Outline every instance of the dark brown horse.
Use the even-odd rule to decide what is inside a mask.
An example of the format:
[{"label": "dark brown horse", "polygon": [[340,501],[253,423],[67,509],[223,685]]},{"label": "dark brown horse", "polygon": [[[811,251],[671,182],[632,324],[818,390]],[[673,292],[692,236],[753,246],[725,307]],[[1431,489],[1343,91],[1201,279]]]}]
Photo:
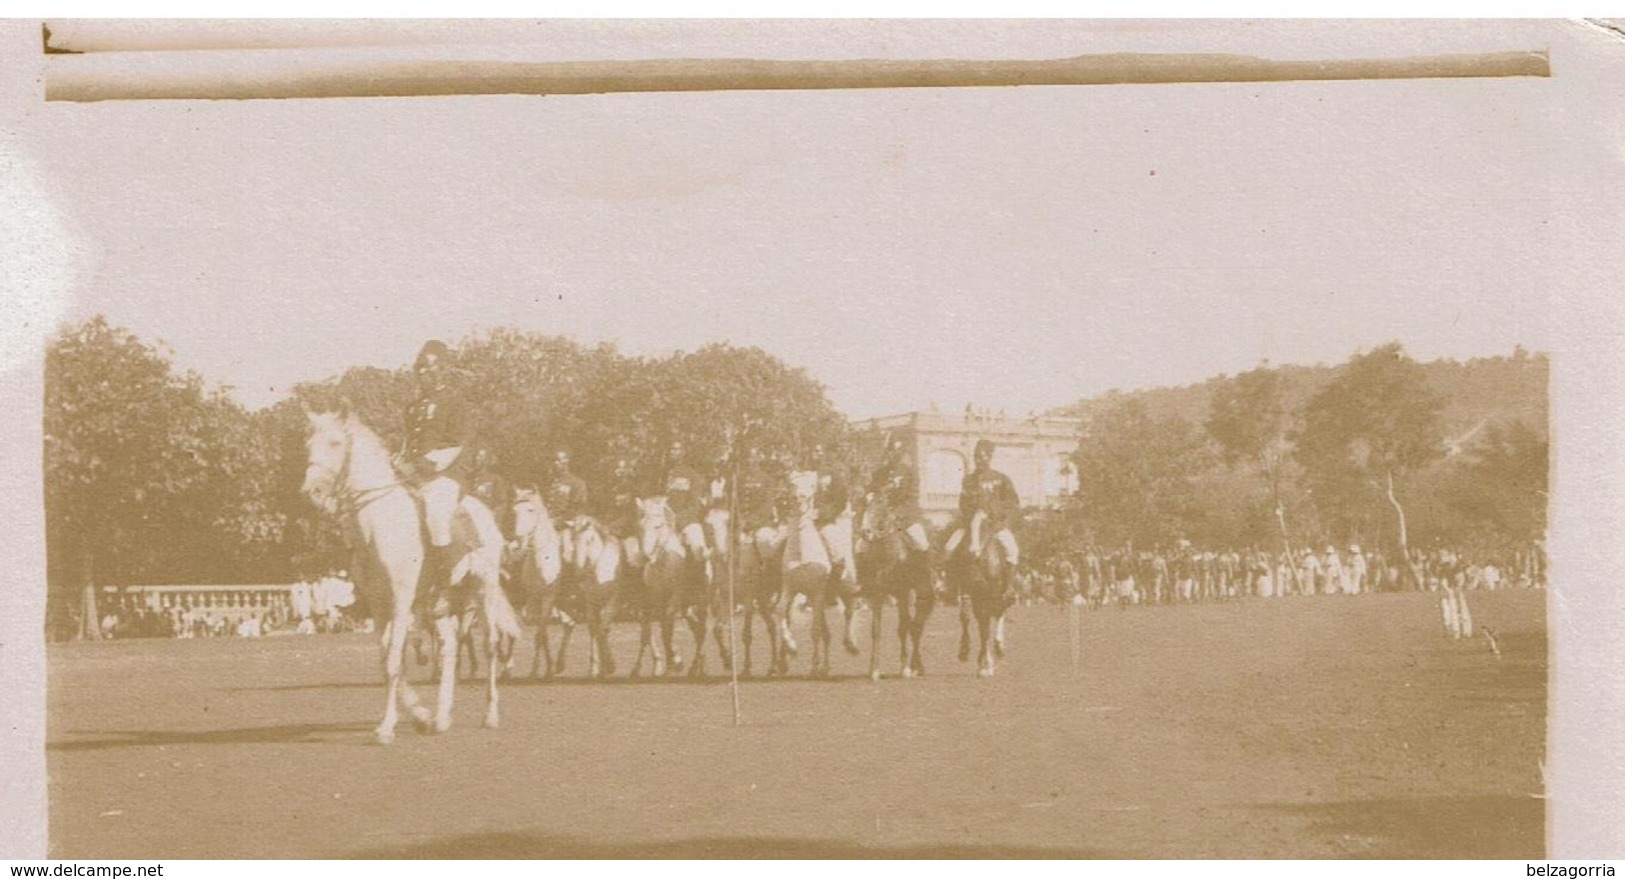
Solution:
[{"label": "dark brown horse", "polygon": [[880,680],[880,648],[883,611],[889,601],[897,606],[901,674],[905,679],[923,675],[922,642],[926,622],[935,604],[930,552],[918,550],[910,544],[904,529],[908,523],[898,521],[882,503],[873,500],[865,505],[860,521],[857,562],[863,596],[871,611],[871,653],[870,678]]},{"label": "dark brown horse", "polygon": [[993,676],[996,657],[1003,654],[1003,618],[1011,602],[1006,575],[1007,563],[1002,545],[989,534],[985,513],[978,512],[968,527],[968,537],[950,560],[948,569],[951,582],[955,584],[961,607],[961,628],[960,661],[967,661],[969,657],[969,621],[973,615],[978,625],[980,641],[977,675],[981,677]]}]

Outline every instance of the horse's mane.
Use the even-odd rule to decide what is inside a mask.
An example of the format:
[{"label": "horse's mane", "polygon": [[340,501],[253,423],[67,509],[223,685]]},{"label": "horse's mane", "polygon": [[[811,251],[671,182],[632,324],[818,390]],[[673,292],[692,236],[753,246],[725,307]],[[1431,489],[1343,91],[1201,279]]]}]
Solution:
[{"label": "horse's mane", "polygon": [[351,440],[352,446],[352,456],[357,446],[362,446],[387,461],[390,456],[382,439],[355,415],[349,415],[338,418],[341,428]]},{"label": "horse's mane", "polygon": [[664,520],[664,524],[669,528],[675,528],[674,522],[676,518],[675,513],[669,502],[669,499],[664,495],[653,495],[644,500],[651,502],[658,501]]}]

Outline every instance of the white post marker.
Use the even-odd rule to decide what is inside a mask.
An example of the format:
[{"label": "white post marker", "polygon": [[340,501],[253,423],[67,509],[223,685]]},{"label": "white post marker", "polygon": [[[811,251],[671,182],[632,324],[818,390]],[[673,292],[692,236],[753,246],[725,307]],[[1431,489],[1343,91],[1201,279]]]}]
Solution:
[{"label": "white post marker", "polygon": [[[728,621],[730,684],[734,727],[742,726],[738,672],[740,658],[737,651],[736,627],[735,576],[739,544],[738,537],[739,526],[737,485],[739,466],[736,448],[730,448],[730,469],[728,491],[729,502],[728,521],[728,542],[729,548],[727,577],[728,581]],[[730,436],[730,446],[734,445]]]}]

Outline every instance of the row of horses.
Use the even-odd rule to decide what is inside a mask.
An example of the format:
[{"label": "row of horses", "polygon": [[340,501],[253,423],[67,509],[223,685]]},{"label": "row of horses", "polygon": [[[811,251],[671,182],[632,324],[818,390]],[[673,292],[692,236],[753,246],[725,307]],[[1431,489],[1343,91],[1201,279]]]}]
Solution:
[{"label": "row of horses", "polygon": [[[639,676],[647,657],[656,676],[683,664],[673,645],[675,626],[685,621],[694,637],[688,674],[703,675],[708,630],[726,667],[734,662],[724,630],[738,607],[744,609],[742,672],[751,674],[754,621],[761,619],[769,639],[769,674],[789,674],[797,649],[788,621],[798,599],[812,612],[811,676],[828,676],[833,634],[827,613],[838,602],[844,609],[847,650],[857,652],[854,612],[860,601],[871,607],[871,677],[879,678],[883,608],[895,605],[903,677],[924,673],[920,641],[934,602],[932,557],[911,548],[899,523],[878,503],[847,511],[821,535],[814,502],[817,474],[792,474],[794,513],[784,525],[741,536],[720,509],[706,518],[713,537],[705,553],[690,554],[664,497],[639,498],[637,537],[624,540],[591,520],[573,531],[569,553],[538,492],[519,490],[514,500],[514,542],[505,539],[491,510],[475,497],[463,497],[452,527],[456,551],[448,590],[425,583],[425,546],[419,509],[408,484],[397,474],[382,441],[345,407],[335,412],[311,413],[304,492],[339,518],[354,553],[351,572],[379,624],[387,693],[384,715],[374,734],[380,743],[392,742],[402,707],[423,732],[449,729],[460,638],[479,631],[487,657],[485,726],[496,727],[500,718],[499,680],[522,633],[519,607],[536,621],[536,661],[549,670],[562,660],[564,643],[554,652],[547,623],[561,604],[592,639],[590,673],[614,674],[609,627],[618,616],[632,617],[641,627],[640,649],[629,674]],[[974,616],[980,636],[978,675],[993,674],[1006,602],[1001,549],[979,519],[971,521],[964,551],[948,563],[949,582],[962,601],[960,659],[969,659],[969,619]],[[431,619],[438,656],[436,709],[431,713],[405,679],[405,640],[416,619]],[[830,531],[853,548],[846,563],[833,562],[825,541]],[[503,584],[505,552],[514,566],[508,590]]]}]

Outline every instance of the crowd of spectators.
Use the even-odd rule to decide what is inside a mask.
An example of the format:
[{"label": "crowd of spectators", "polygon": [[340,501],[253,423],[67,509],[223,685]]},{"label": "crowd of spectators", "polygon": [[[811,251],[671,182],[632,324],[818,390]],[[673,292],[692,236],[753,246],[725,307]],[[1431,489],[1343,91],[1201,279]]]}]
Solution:
[{"label": "crowd of spectators", "polygon": [[1542,588],[1546,586],[1546,556],[1539,542],[1496,553],[1472,555],[1451,547],[1412,550],[1408,557],[1350,544],[1341,551],[1333,544],[1318,552],[1309,548],[1271,553],[1254,548],[1246,551],[1203,549],[1182,540],[1172,548],[1145,550],[1088,546],[1054,555],[1016,575],[1019,600],[1025,603],[1077,601],[1091,607],[1177,604],[1253,597],[1269,598],[1293,595],[1354,595],[1377,592]]}]

